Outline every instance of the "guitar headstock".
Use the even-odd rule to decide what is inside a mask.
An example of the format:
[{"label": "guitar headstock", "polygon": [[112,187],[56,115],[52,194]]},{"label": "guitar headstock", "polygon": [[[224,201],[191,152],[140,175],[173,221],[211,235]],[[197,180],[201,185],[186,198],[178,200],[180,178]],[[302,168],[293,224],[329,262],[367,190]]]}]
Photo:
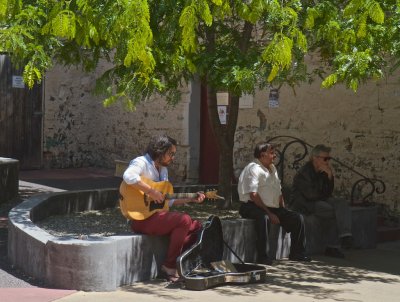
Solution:
[{"label": "guitar headstock", "polygon": [[205,194],[206,198],[211,199],[220,199],[224,200],[225,198],[221,196],[217,195],[217,190],[213,190],[205,192]]}]

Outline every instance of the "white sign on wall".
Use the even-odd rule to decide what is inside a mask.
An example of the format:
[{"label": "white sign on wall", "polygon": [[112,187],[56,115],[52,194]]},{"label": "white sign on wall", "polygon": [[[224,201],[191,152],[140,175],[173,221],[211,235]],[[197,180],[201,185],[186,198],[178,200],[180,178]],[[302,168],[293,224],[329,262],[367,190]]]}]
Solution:
[{"label": "white sign on wall", "polygon": [[239,100],[239,108],[253,108],[253,95],[249,94],[245,94],[241,96]]},{"label": "white sign on wall", "polygon": [[23,88],[21,89],[25,88],[25,83],[24,85],[23,77],[21,76],[17,76],[13,75],[12,78],[12,87],[15,88]]},{"label": "white sign on wall", "polygon": [[217,95],[217,105],[223,105],[228,106],[229,104],[229,96],[228,92],[218,92]]}]

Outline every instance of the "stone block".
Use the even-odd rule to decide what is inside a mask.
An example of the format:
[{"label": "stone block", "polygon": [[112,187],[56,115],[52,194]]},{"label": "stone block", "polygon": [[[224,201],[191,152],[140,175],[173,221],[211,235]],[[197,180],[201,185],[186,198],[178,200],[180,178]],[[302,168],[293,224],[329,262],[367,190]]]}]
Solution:
[{"label": "stone block", "polygon": [[18,196],[19,182],[19,161],[15,159],[0,157],[0,204],[8,201]]},{"label": "stone block", "polygon": [[368,207],[352,207],[352,221],[353,243],[353,247],[362,249],[367,248],[375,248],[377,243],[377,224],[378,208],[375,206]]},{"label": "stone block", "polygon": [[[351,207],[352,215],[352,222],[353,244],[353,248],[375,248],[377,241],[377,207],[370,206],[372,207]],[[308,216],[305,216],[306,238],[307,241],[306,246],[306,250],[308,254],[316,254],[323,253],[327,245],[339,245],[338,235],[334,220],[326,220],[318,218],[313,215]]]}]

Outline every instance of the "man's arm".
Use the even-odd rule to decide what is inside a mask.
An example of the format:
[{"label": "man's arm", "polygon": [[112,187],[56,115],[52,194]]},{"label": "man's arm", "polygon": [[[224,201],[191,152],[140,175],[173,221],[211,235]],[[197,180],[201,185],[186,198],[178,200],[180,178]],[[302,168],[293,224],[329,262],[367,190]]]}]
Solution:
[{"label": "man's arm", "polygon": [[279,200],[279,205],[281,208],[285,208],[285,202],[283,196],[284,195],[280,195]]},{"label": "man's arm", "polygon": [[164,200],[164,195],[160,192],[156,190],[151,188],[152,187],[141,180],[140,180],[135,183],[129,185],[141,191],[148,196],[157,203],[162,203]]},{"label": "man's arm", "polygon": [[175,199],[173,203],[173,205],[180,205],[188,203],[201,203],[203,202],[205,198],[205,194],[202,192],[197,192],[196,195],[196,197],[192,198],[185,198]]},{"label": "man's arm", "polygon": [[279,224],[280,222],[279,218],[273,213],[268,209],[268,208],[263,202],[261,198],[257,192],[251,192],[250,194],[250,198],[255,204],[257,206],[266,212],[266,213],[271,221],[272,224]]},{"label": "man's arm", "polygon": [[151,186],[141,180],[141,175],[145,169],[146,165],[145,161],[140,158],[135,158],[130,164],[128,168],[124,171],[123,177],[124,181],[129,185],[141,191],[148,196],[157,203],[160,203],[164,201],[164,197],[162,193],[155,190],[151,188]]}]

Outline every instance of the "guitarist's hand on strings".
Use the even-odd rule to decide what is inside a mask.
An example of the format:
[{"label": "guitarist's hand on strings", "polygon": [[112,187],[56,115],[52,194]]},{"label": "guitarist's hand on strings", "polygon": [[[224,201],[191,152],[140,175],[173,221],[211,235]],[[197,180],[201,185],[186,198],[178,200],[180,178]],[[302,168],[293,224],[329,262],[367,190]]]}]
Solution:
[{"label": "guitarist's hand on strings", "polygon": [[196,197],[191,199],[191,202],[197,203],[201,203],[203,202],[205,198],[205,194],[202,192],[198,192],[196,193],[197,195]]},{"label": "guitarist's hand on strings", "polygon": [[158,203],[162,203],[164,200],[165,199],[163,194],[160,192],[156,190],[151,188],[146,194],[147,195],[155,202]]}]

